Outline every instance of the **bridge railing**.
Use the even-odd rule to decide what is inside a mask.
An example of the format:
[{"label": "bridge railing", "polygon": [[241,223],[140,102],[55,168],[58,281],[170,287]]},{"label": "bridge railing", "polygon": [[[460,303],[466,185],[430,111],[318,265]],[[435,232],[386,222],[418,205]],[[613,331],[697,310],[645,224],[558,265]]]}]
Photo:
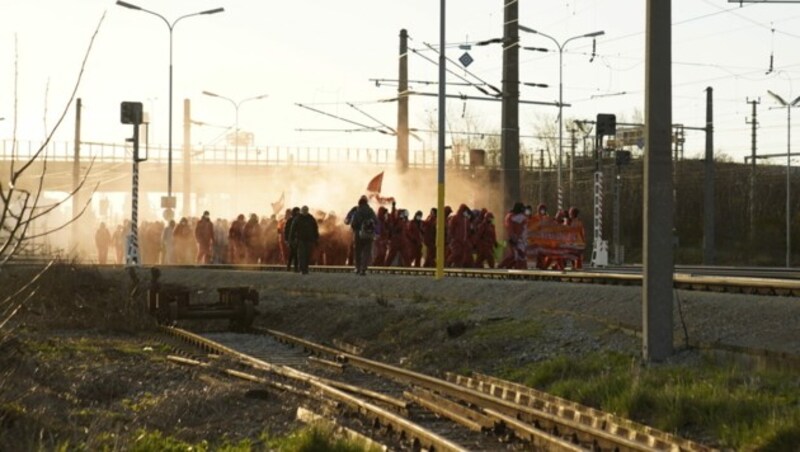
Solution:
[{"label": "bridge railing", "polygon": [[[243,148],[223,147],[192,147],[191,152],[191,163],[196,164],[235,165],[295,165],[346,164],[381,165],[393,164],[395,157],[394,151],[386,149],[272,146]],[[131,162],[133,149],[131,144],[92,142],[81,142],[80,158],[84,161],[95,157],[98,162]],[[0,144],[0,161],[25,160],[36,154],[42,144],[38,142],[3,140]],[[51,161],[74,161],[74,142],[50,141],[41,155]],[[165,146],[141,145],[139,154],[147,156],[148,160],[157,163],[164,163],[168,161],[169,151]],[[176,146],[173,150],[173,162],[179,164],[184,161],[184,149]]]},{"label": "bridge railing", "polygon": [[[387,167],[395,165],[395,150],[384,149],[278,146],[265,146],[263,147],[242,147],[238,149],[231,147],[192,147],[191,152],[191,164],[202,165],[291,166],[350,165]],[[132,144],[109,143],[81,141],[81,161],[95,158],[98,163],[130,162],[132,158]],[[19,160],[27,159],[38,151],[41,143],[29,141],[17,141],[14,147],[12,140],[1,140],[0,145],[0,161]],[[49,161],[74,161],[74,142],[51,141],[43,153]],[[413,168],[436,168],[438,155],[437,150],[414,150],[409,152],[409,166]],[[167,163],[169,151],[165,146],[142,145],[139,153],[146,153],[149,162]],[[448,149],[444,154],[448,167],[469,168],[469,154]],[[530,153],[522,151],[520,157],[521,168],[530,169],[538,168],[538,160]],[[483,166],[489,168],[501,168],[500,152],[492,152],[487,154]],[[173,164],[183,164],[184,148],[175,146],[173,150]]]}]

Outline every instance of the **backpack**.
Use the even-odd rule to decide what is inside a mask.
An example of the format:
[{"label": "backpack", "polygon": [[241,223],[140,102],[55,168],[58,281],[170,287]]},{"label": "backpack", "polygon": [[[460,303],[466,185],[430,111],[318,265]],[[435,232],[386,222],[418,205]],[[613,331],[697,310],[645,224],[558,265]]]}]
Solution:
[{"label": "backpack", "polygon": [[362,223],[360,228],[358,232],[358,239],[368,239],[372,240],[376,237],[375,225],[375,221],[372,219],[367,219]]}]

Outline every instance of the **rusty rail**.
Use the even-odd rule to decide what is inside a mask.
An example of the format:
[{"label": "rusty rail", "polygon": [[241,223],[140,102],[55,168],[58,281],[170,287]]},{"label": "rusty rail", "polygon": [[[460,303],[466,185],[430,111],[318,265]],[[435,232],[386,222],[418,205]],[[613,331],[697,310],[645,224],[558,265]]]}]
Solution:
[{"label": "rusty rail", "polygon": [[[644,434],[631,434],[632,429],[607,429],[602,425],[590,422],[579,416],[574,416],[576,403],[552,398],[548,400],[548,409],[544,410],[539,406],[524,405],[469,387],[357,356],[281,332],[267,329],[254,329],[283,341],[296,344],[316,353],[329,354],[346,361],[350,365],[433,391],[478,407],[486,414],[495,418],[541,446],[566,451],[563,437],[572,437],[574,443],[611,450],[630,451],[668,450],[675,451],[708,451],[714,449],[667,434],[655,435],[655,430],[643,426]],[[527,420],[524,426],[509,422],[504,417]],[[541,427],[533,434],[529,431],[535,425]],[[624,425],[630,427],[635,424],[630,421]]]},{"label": "rusty rail", "polygon": [[413,441],[415,448],[425,448],[437,451],[465,451],[468,450],[404,418],[342,391],[332,386],[325,379],[281,365],[275,365],[235,350],[211,340],[185,330],[173,327],[161,327],[164,332],[182,339],[207,351],[227,356],[257,369],[266,371],[305,383],[316,389],[331,398],[370,418],[377,420],[379,424],[390,426],[393,431],[401,432]]}]

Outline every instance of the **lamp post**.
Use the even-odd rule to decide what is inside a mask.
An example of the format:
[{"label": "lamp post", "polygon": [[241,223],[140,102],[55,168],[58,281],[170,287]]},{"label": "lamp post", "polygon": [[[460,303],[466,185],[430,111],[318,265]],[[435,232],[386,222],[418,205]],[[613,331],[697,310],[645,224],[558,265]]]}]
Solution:
[{"label": "lamp post", "polygon": [[171,203],[172,193],[172,140],[173,110],[173,30],[177,23],[183,19],[194,16],[216,14],[225,10],[221,7],[180,16],[171,23],[163,16],[157,13],[121,0],[117,0],[116,4],[123,7],[144,12],[159,17],[167,26],[169,30],[169,111],[168,134],[168,195]]},{"label": "lamp post", "polygon": [[800,100],[800,96],[790,103],[786,102],[782,97],[768,90],[768,94],[774,98],[782,107],[786,107],[787,113],[787,150],[786,173],[786,261],[786,267],[790,267],[791,263],[791,234],[790,181],[791,157],[791,109],[796,106]]},{"label": "lamp post", "polygon": [[[526,32],[534,34],[538,34],[551,40],[557,46],[559,53],[559,100],[558,104],[559,108],[558,120],[559,124],[558,138],[557,181],[557,209],[561,210],[563,206],[562,171],[563,137],[563,51],[567,44],[575,39],[586,38],[595,38],[598,36],[604,35],[605,31],[600,31],[574,36],[560,43],[553,37],[549,35],[525,26],[519,25],[519,29]],[[526,50],[532,50],[543,51],[540,48],[530,48]]]},{"label": "lamp post", "polygon": [[235,150],[235,165],[238,169],[238,154],[239,132],[239,109],[242,104],[248,101],[257,100],[268,97],[268,94],[264,94],[243,99],[237,102],[230,98],[207,91],[203,91],[202,94],[212,97],[220,98],[229,102],[235,107],[235,138],[234,142]]}]

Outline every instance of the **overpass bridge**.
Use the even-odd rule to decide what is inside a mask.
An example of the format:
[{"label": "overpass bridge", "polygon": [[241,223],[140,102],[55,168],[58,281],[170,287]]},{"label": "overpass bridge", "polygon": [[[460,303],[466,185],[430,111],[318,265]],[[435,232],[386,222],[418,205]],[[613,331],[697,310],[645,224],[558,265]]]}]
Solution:
[{"label": "overpass bridge", "polygon": [[[239,187],[264,192],[270,189],[270,182],[297,171],[307,175],[332,170],[344,174],[373,174],[396,168],[395,151],[386,149],[267,146],[235,149],[231,147],[214,148],[210,147],[173,148],[173,195],[178,198],[179,209],[184,215],[196,212],[197,197],[208,194],[233,196]],[[51,142],[18,182],[16,187],[35,191],[39,183],[39,177],[45,170],[44,191],[71,192],[79,180],[92,164],[83,193],[97,185],[99,193],[131,193],[132,144],[88,142],[81,142],[77,154],[74,142]],[[139,165],[140,197],[146,193],[167,195],[168,148],[152,145],[139,151],[147,156],[147,160]],[[498,151],[480,155],[456,148],[447,150],[448,171],[469,171],[487,174],[498,171],[501,165]],[[22,141],[3,140],[0,144],[0,180],[9,178],[12,162],[18,170],[20,164],[36,153],[42,143]],[[437,163],[437,151],[433,150],[410,151],[408,173],[434,174]],[[540,171],[539,159],[529,154],[523,154],[521,160],[528,171]]]},{"label": "overpass bridge", "polygon": [[[239,149],[237,153],[233,148],[193,148],[189,150],[173,148],[173,181],[178,193],[192,186],[182,187],[188,172],[189,179],[225,173],[238,174],[245,182],[288,167],[314,167],[343,165],[382,168],[394,166],[394,152],[387,149],[361,149],[275,146],[271,147]],[[26,173],[20,183],[20,187],[35,188],[46,161],[47,175],[44,182],[44,189],[51,191],[68,191],[72,189],[74,168],[77,163],[82,175],[92,163],[92,170],[88,177],[89,185],[100,184],[99,191],[125,191],[130,189],[132,165],[132,144],[82,142],[77,156],[73,142],[51,142],[42,154]],[[147,161],[140,163],[140,184],[158,192],[167,192],[168,148],[151,146],[148,150],[143,147],[139,152],[147,156]],[[7,177],[11,162],[25,161],[35,154],[42,144],[31,142],[18,142],[15,149],[11,140],[4,140],[0,146],[0,166],[3,170],[1,177]],[[419,153],[410,167],[432,167],[434,156]],[[222,181],[214,189],[224,190],[231,183]]]}]

